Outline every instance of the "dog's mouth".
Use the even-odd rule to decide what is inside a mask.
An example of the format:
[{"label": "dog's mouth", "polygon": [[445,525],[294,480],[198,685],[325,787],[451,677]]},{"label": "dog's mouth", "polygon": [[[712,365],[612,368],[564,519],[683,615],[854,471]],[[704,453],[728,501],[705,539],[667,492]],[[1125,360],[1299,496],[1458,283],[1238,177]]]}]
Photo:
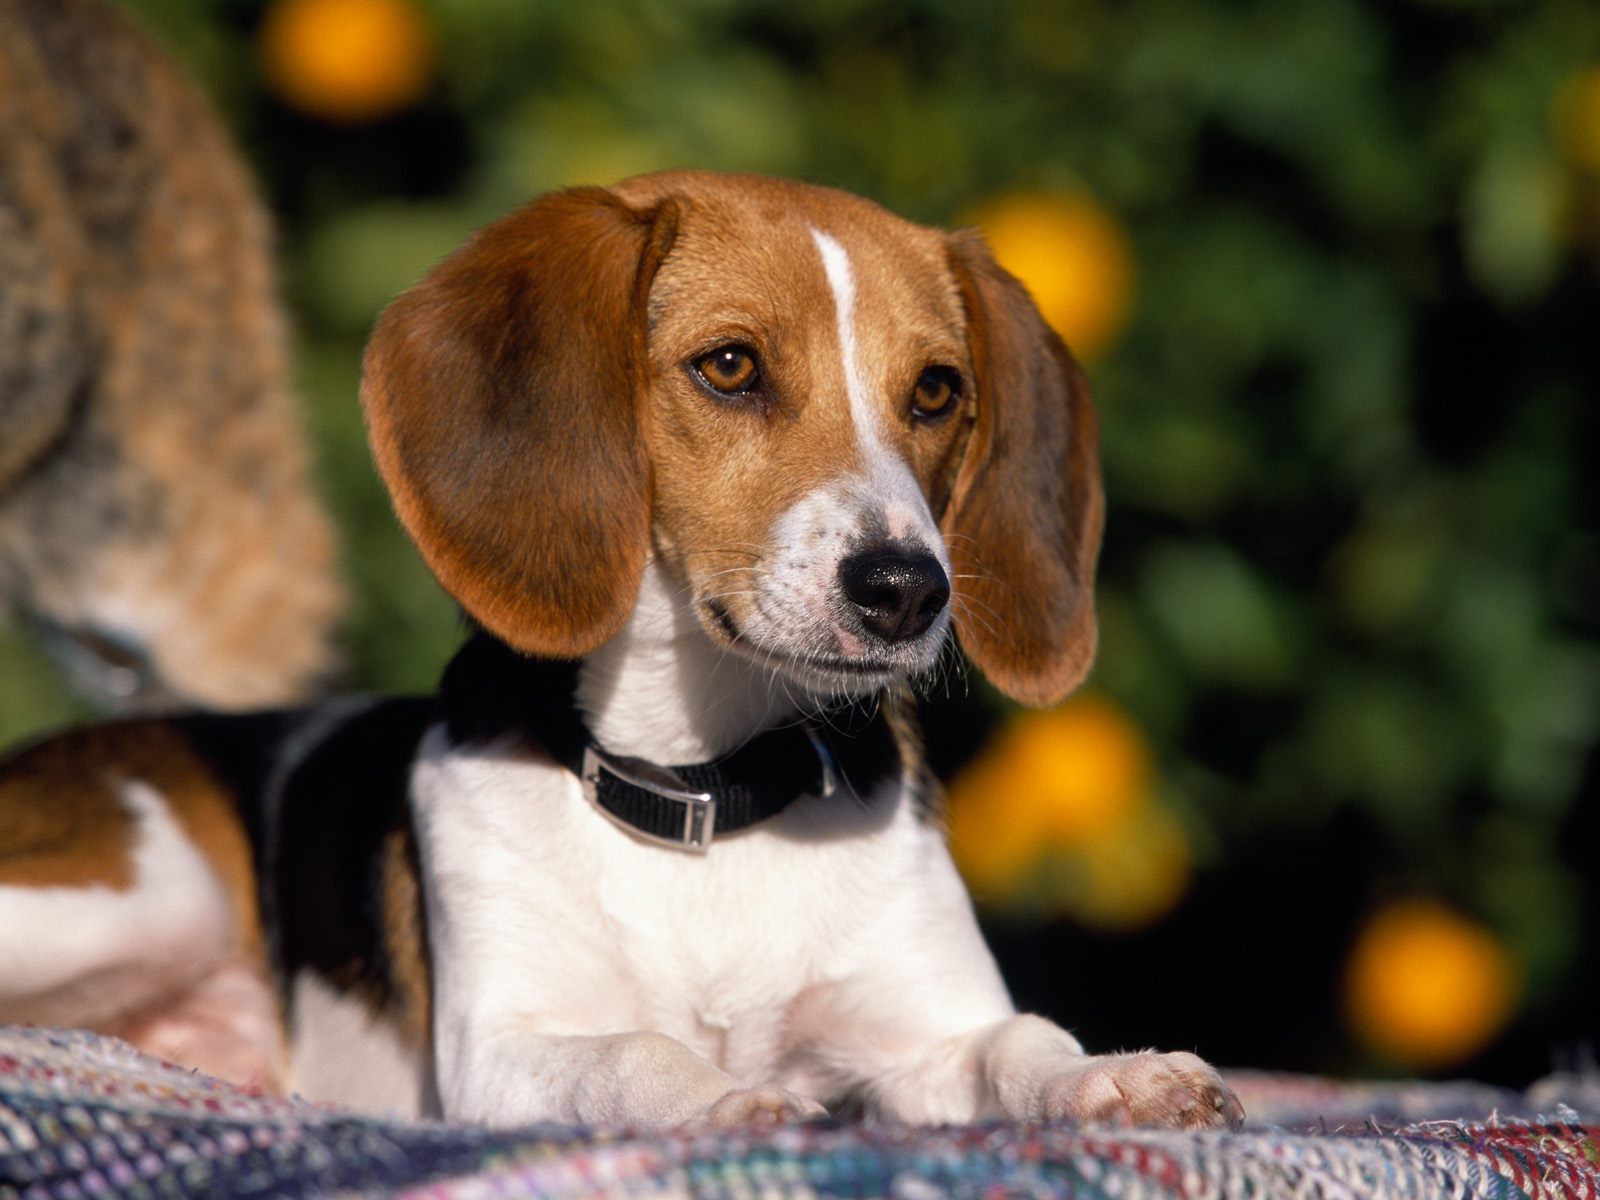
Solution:
[{"label": "dog's mouth", "polygon": [[728,645],[763,665],[775,667],[802,679],[831,686],[843,682],[854,686],[883,684],[905,672],[904,666],[894,663],[815,653],[795,654],[767,645],[759,645],[746,636],[725,606],[715,600],[705,600],[703,606],[713,627],[722,634]]}]

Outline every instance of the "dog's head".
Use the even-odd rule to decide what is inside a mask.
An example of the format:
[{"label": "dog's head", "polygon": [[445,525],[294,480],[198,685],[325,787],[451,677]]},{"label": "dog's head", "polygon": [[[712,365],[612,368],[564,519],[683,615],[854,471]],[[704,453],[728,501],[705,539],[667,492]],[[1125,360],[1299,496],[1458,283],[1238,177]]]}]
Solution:
[{"label": "dog's head", "polygon": [[384,313],[366,354],[363,394],[375,455],[401,518],[444,587],[489,631],[527,654],[577,658],[614,636],[629,616],[650,554],[686,589],[707,636],[814,687],[864,691],[932,664],[952,622],[963,648],[999,688],[1023,702],[1048,703],[1066,694],[1086,673],[1096,641],[1092,589],[1102,516],[1093,404],[1081,371],[1015,279],[998,267],[976,235],[921,228],[847,193],[758,177],[675,172],[547,196],[483,230]]}]

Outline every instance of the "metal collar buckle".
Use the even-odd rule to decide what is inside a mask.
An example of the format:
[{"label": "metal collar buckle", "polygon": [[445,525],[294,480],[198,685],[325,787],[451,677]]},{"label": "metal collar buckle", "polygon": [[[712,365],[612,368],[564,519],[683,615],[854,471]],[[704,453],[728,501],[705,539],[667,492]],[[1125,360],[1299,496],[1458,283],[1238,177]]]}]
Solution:
[{"label": "metal collar buckle", "polygon": [[[611,755],[592,743],[584,749],[581,778],[584,793],[591,804],[635,834],[662,845],[703,853],[713,841],[717,801],[710,793],[689,789],[677,774],[668,768],[644,760]],[[678,838],[659,835],[622,821],[599,801],[599,788],[602,771],[631,786],[684,806],[682,832]]]},{"label": "metal collar buckle", "polygon": [[829,797],[837,788],[840,776],[839,766],[833,752],[815,728],[807,727],[806,732],[809,740],[818,757],[821,768],[820,791],[819,795],[823,798]]}]

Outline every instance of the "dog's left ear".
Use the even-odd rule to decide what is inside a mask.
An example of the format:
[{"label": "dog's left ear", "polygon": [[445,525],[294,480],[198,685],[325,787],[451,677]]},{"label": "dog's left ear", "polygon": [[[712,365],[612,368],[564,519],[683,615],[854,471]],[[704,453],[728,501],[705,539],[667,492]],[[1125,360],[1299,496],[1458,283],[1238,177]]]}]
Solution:
[{"label": "dog's left ear", "polygon": [[634,606],[648,548],[651,480],[643,423],[647,376],[645,304],[651,281],[675,234],[678,210],[672,201],[638,212],[604,189],[586,188],[548,195],[481,231],[385,311],[373,333],[364,360],[362,395],[373,451],[398,515],[441,584],[482,626],[520,652],[572,659],[590,652],[618,631]]},{"label": "dog's left ear", "polygon": [[1084,679],[1093,660],[1097,633],[1093,590],[1103,519],[1096,416],[1086,379],[1068,349],[1043,320],[1022,284],[998,265],[976,232],[951,234],[948,256],[967,311],[969,342],[977,378],[975,423],[960,461],[942,526],[954,570],[953,616],[961,647],[999,689],[1020,702],[1042,706],[1061,700]]}]

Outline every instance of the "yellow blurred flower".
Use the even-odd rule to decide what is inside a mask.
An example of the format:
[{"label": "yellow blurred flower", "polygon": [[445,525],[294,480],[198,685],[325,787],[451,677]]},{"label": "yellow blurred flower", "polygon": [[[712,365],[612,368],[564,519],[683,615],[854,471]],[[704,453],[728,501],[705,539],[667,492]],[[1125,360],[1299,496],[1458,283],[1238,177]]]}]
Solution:
[{"label": "yellow blurred flower", "polygon": [[1578,71],[1559,89],[1551,108],[1551,125],[1555,140],[1562,153],[1573,165],[1589,171],[1600,172],[1600,63]]},{"label": "yellow blurred flower", "polygon": [[1518,972],[1508,952],[1488,929],[1433,900],[1418,899],[1395,903],[1376,912],[1358,936],[1347,965],[1345,1000],[1349,1022],[1362,1044],[1386,1057],[1415,1068],[1442,1068],[1462,1061],[1484,1047],[1505,1025],[1513,1012],[1519,988]]},{"label": "yellow blurred flower", "polygon": [[286,102],[308,114],[331,121],[357,123],[393,114],[417,100],[432,80],[437,50],[430,26],[412,0],[276,0],[263,22],[260,47],[265,74],[272,89]]},{"label": "yellow blurred flower", "polygon": [[1151,777],[1150,751],[1143,737],[1122,709],[1101,698],[1085,694],[1054,710],[1020,714],[950,785],[948,818],[952,850],[971,887],[981,896],[999,896],[1035,868],[1048,847],[1079,847],[1123,824],[1145,804]]},{"label": "yellow blurred flower", "polygon": [[987,754],[968,765],[952,783],[947,798],[947,823],[951,852],[973,895],[986,900],[1002,898],[1033,871],[1044,853],[1048,840],[1039,805],[1028,802],[1032,799],[1026,783],[1011,776],[1003,764]]},{"label": "yellow blurred flower", "polygon": [[1000,197],[965,215],[965,221],[978,227],[1001,264],[1024,283],[1047,321],[1082,360],[1091,361],[1108,350],[1123,330],[1131,307],[1135,268],[1129,237],[1117,218],[1084,193],[1028,193]]},{"label": "yellow blurred flower", "polygon": [[1134,812],[1129,819],[1063,856],[1061,876],[1052,898],[1054,906],[1072,915],[1080,924],[1105,931],[1122,931],[1142,928],[1173,910],[1186,892],[1193,872],[1189,843],[1181,823],[1168,808],[1151,803]]}]

